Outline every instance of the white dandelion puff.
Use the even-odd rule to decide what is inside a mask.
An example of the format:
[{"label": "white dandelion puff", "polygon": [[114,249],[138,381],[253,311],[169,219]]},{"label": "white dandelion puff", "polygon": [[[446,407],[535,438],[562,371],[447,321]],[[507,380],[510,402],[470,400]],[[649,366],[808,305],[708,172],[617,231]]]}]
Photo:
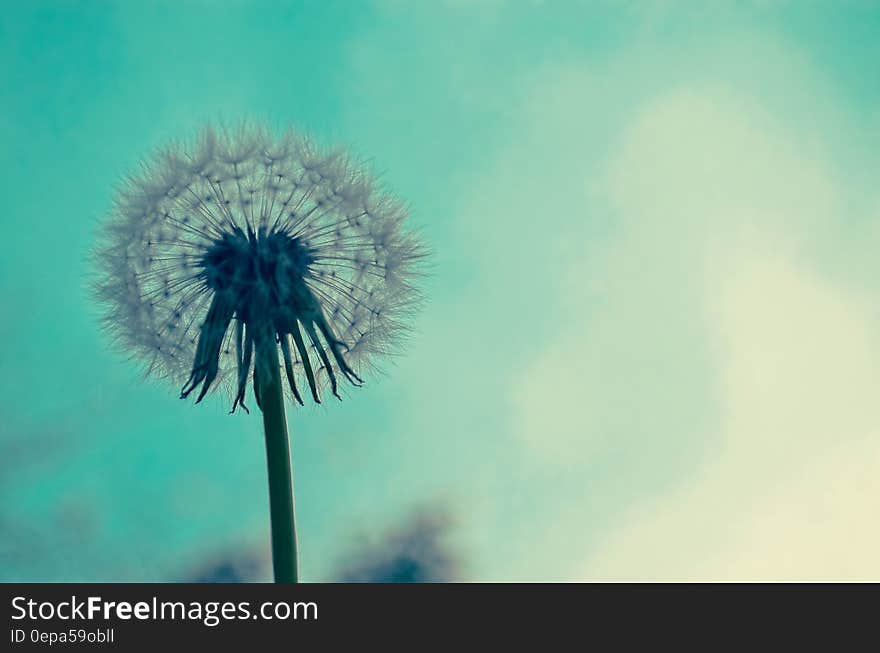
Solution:
[{"label": "white dandelion puff", "polygon": [[415,279],[425,252],[416,236],[405,228],[407,209],[399,200],[377,189],[369,173],[341,151],[324,151],[294,132],[275,139],[266,130],[247,126],[231,133],[206,129],[191,146],[174,145],[159,151],[120,190],[96,255],[101,271],[94,290],[105,308],[104,323],[121,347],[142,359],[148,372],[180,383],[182,397],[195,396],[198,403],[213,389],[225,385],[232,390],[232,410],[245,406],[246,388],[251,381],[259,402],[259,365],[276,365],[287,382],[289,395],[301,405],[307,393],[317,403],[326,389],[338,397],[342,382],[358,386],[377,356],[393,351],[406,333],[409,315],[419,302]]}]

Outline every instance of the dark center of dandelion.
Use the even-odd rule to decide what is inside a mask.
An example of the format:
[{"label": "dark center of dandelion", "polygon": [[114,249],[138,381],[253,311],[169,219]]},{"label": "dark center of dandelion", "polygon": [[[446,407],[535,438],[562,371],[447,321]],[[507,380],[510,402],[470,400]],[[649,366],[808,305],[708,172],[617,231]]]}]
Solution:
[{"label": "dark center of dandelion", "polygon": [[326,374],[333,394],[338,397],[336,372],[341,372],[352,384],[359,385],[361,380],[344,359],[345,344],[336,338],[316,296],[308,284],[316,253],[300,239],[280,231],[244,231],[237,228],[214,241],[198,262],[199,276],[214,296],[201,327],[191,374],[181,393],[184,398],[201,385],[198,401],[202,399],[218,375],[220,354],[231,322],[235,319],[234,337],[238,377],[238,392],[233,407],[244,404],[245,389],[253,358],[256,357],[254,380],[258,382],[261,371],[265,373],[278,363],[276,343],[280,347],[289,384],[296,400],[303,403],[295,382],[294,365],[301,366],[315,401],[319,403],[317,375],[309,356],[316,356]]},{"label": "dark center of dandelion", "polygon": [[[282,306],[296,313],[305,310],[306,290],[303,284],[309,273],[309,267],[314,261],[313,253],[301,240],[281,232],[266,232],[246,234],[239,229],[214,241],[202,258],[200,265],[206,285],[215,292],[229,297],[235,304],[235,309],[243,321],[249,321],[254,311],[267,312],[274,306]],[[266,302],[263,307],[254,304]]]}]

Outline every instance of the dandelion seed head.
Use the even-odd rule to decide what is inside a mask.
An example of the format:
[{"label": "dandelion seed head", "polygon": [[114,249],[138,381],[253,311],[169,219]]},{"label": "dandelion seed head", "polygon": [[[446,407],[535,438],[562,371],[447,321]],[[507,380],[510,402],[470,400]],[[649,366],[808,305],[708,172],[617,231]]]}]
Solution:
[{"label": "dandelion seed head", "polygon": [[417,279],[424,251],[418,239],[405,228],[406,206],[377,188],[369,173],[341,151],[324,151],[293,131],[276,138],[262,128],[244,127],[232,133],[206,128],[191,146],[173,145],[159,151],[120,187],[95,257],[100,269],[94,292],[105,308],[104,324],[122,348],[143,361],[147,372],[181,384],[183,398],[196,391],[198,401],[215,388],[230,388],[234,407],[244,404],[246,389],[260,363],[253,351],[270,349],[293,398],[301,404],[307,391],[317,403],[327,388],[338,397],[341,380],[360,386],[362,374],[384,354],[393,353],[407,333],[408,319],[418,304]]}]

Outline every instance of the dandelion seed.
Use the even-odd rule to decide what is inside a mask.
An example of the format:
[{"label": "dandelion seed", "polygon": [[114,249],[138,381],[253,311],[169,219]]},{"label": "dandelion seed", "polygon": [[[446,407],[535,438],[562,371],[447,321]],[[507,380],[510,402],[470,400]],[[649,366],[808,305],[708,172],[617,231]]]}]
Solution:
[{"label": "dandelion seed", "polygon": [[281,355],[291,398],[301,403],[300,388],[306,388],[313,401],[320,402],[326,390],[338,398],[342,381],[357,387],[376,356],[393,351],[406,333],[407,320],[419,297],[412,283],[423,251],[415,237],[402,228],[407,212],[400,202],[373,189],[370,177],[340,152],[321,152],[305,139],[289,133],[277,141],[256,128],[220,135],[208,128],[193,149],[165,149],[121,190],[97,257],[104,271],[96,289],[107,308],[105,324],[126,349],[135,353],[153,373],[181,383],[181,397],[195,396],[198,403],[213,389],[232,384],[232,410],[245,406],[246,386],[254,380],[254,362],[246,351],[274,346]]},{"label": "dandelion seed", "polygon": [[[407,211],[399,201],[375,189],[372,178],[341,151],[321,151],[309,141],[291,132],[276,140],[264,130],[252,127],[229,133],[206,129],[193,147],[170,147],[159,152],[120,190],[96,256],[101,272],[94,290],[106,308],[104,324],[122,347],[142,360],[148,373],[179,382],[181,398],[195,397],[196,404],[217,387],[230,389],[232,412],[245,406],[249,383],[264,417],[272,486],[274,465],[283,457],[289,466],[281,377],[286,381],[289,398],[302,405],[306,396],[318,404],[327,390],[339,399],[342,384],[361,386],[365,373],[380,355],[393,352],[407,331],[407,319],[419,300],[413,281],[424,253],[418,239],[404,228]],[[276,535],[275,497],[273,493],[273,543]],[[283,431],[283,439],[269,431]]]}]

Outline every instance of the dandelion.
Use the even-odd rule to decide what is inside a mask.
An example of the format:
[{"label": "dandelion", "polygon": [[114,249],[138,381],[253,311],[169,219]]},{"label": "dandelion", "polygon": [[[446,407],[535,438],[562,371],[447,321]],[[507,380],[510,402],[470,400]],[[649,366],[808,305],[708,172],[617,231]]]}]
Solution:
[{"label": "dandelion", "polygon": [[275,581],[295,582],[298,576],[292,478],[284,402],[285,390],[290,400],[302,405],[309,399],[319,404],[328,392],[339,399],[342,384],[358,387],[379,356],[396,351],[419,296],[412,283],[424,254],[417,237],[405,229],[406,209],[399,201],[375,188],[371,176],[341,151],[321,151],[305,138],[289,132],[278,140],[260,128],[244,127],[233,133],[206,129],[192,146],[172,146],[161,150],[121,187],[95,257],[101,272],[95,285],[96,296],[105,305],[104,324],[120,347],[142,361],[148,374],[178,382],[182,398],[195,397],[196,404],[217,388],[227,388],[232,411],[249,411],[245,400],[249,383],[263,418],[267,452]]}]

